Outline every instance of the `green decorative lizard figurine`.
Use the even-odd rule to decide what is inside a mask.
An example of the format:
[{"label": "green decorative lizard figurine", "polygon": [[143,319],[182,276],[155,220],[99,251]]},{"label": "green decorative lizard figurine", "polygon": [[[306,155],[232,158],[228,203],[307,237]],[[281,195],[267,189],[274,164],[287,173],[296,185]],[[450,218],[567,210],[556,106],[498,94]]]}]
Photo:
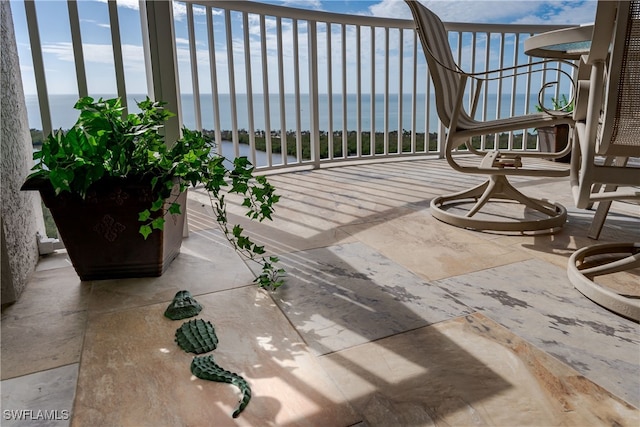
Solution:
[{"label": "green decorative lizard figurine", "polygon": [[185,351],[190,353],[201,354],[214,350],[217,346],[218,340],[211,322],[200,319],[194,319],[184,323],[180,328],[176,330],[175,337],[176,343]]},{"label": "green decorative lizard figurine", "polygon": [[166,310],[164,314],[166,317],[172,320],[179,320],[195,316],[202,310],[202,306],[193,298],[189,291],[185,290],[177,292],[173,300]]},{"label": "green decorative lizard figurine", "polygon": [[[232,384],[238,387],[242,393],[242,398],[239,405],[233,413],[233,418],[237,418],[246,407],[251,399],[251,388],[245,379],[239,375],[226,370],[216,364],[212,355],[193,358],[191,365],[191,373],[201,379]],[[216,349],[218,340],[215,330],[211,322],[200,319],[193,319],[183,323],[181,327],[176,330],[175,339],[180,348],[189,353],[202,354]],[[170,319],[177,320],[195,316],[202,310],[202,306],[194,299],[187,290],[177,292],[173,301],[167,308],[164,315]]]},{"label": "green decorative lizard figurine", "polygon": [[237,418],[246,407],[251,399],[251,391],[250,387],[244,378],[239,375],[226,370],[216,364],[212,355],[208,355],[194,358],[191,364],[191,371],[197,378],[213,381],[229,383],[238,387],[242,393],[242,398],[237,409],[232,413],[233,418]]}]

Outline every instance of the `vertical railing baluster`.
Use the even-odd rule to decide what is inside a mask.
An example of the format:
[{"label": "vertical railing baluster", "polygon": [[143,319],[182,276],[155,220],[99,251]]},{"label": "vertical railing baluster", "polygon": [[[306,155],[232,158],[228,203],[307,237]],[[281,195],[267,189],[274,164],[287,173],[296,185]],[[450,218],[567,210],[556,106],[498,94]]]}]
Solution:
[{"label": "vertical railing baluster", "polygon": [[46,82],[45,71],[39,32],[35,2],[31,1],[25,1],[24,4],[28,30],[31,46],[31,50],[33,66],[41,118],[42,130],[45,137],[52,132],[52,127],[51,116],[48,93]]},{"label": "vertical railing baluster", "polygon": [[[485,57],[484,59],[485,63],[485,72],[492,68],[490,63],[491,53],[491,33],[485,33],[486,38]],[[483,85],[483,107],[482,120],[487,120],[488,116],[488,106],[489,84],[487,83]]]},{"label": "vertical railing baluster", "polygon": [[238,126],[236,92],[235,76],[234,55],[232,35],[232,29],[231,12],[229,9],[225,9],[225,20],[226,42],[229,86],[230,100],[230,105],[232,133],[232,140],[234,151],[234,156],[239,157],[239,141]]},{"label": "vertical railing baluster", "polygon": [[265,144],[266,146],[267,166],[272,167],[273,163],[271,135],[270,112],[270,93],[268,81],[268,74],[267,51],[266,42],[267,42],[265,26],[265,16],[261,14],[260,17],[260,31],[261,37],[260,41],[261,45],[262,71],[262,75],[264,110],[264,124],[265,122],[264,130]]},{"label": "vertical railing baluster", "polygon": [[457,35],[457,42],[456,51],[457,57],[456,62],[462,67],[463,67],[462,56],[462,34],[464,34],[460,31],[456,33]]},{"label": "vertical railing baluster", "polygon": [[555,71],[556,76],[556,80],[558,83],[559,84],[555,85],[555,89],[554,94],[555,92],[555,98],[557,102],[560,98],[560,88],[561,74],[560,67],[559,65]]},{"label": "vertical railing baluster", "polygon": [[[489,32],[484,33],[486,37],[485,58],[484,57],[485,65],[485,71],[489,70],[491,69],[490,62],[491,36]],[[487,120],[488,108],[488,101],[489,89],[488,87],[489,83],[485,83],[483,89],[482,121]],[[486,147],[486,135],[481,135],[481,147]]]},{"label": "vertical railing baluster", "polygon": [[375,26],[370,26],[371,37],[371,41],[370,45],[371,49],[371,71],[370,94],[370,155],[375,155],[375,145],[376,135],[375,128],[376,122],[375,118],[376,104],[376,92],[375,88],[376,76],[375,69],[376,71],[375,38]]},{"label": "vertical railing baluster", "polygon": [[251,63],[251,55],[249,34],[248,13],[243,11],[243,29],[244,55],[245,65],[244,65],[246,84],[247,109],[250,152],[249,160],[255,165],[256,163],[255,140],[255,127],[253,101],[254,97],[252,84]]},{"label": "vertical railing baluster", "polygon": [[284,165],[288,165],[288,155],[287,142],[288,136],[286,126],[286,102],[285,97],[284,74],[282,28],[282,20],[279,16],[276,20],[277,41],[278,63],[279,91],[280,117],[280,141],[282,160]]},{"label": "vertical railing baluster", "polygon": [[294,65],[295,106],[296,126],[296,153],[298,164],[303,162],[302,152],[301,116],[300,83],[299,56],[299,44],[298,23],[298,19],[293,19],[293,41],[294,59],[293,57]]},{"label": "vertical railing baluster", "polygon": [[[500,117],[501,108],[502,102],[502,77],[498,81],[498,87],[496,99],[496,119]],[[502,69],[504,66],[504,53],[505,39],[505,35],[506,34],[502,33],[500,39],[500,49],[499,64],[498,68]],[[494,133],[494,149],[499,149],[499,137],[498,133]],[[503,72],[500,72],[498,76],[503,77]]]},{"label": "vertical railing baluster", "polygon": [[310,142],[310,149],[312,157],[312,161],[315,168],[320,168],[320,148],[319,125],[319,110],[318,67],[318,46],[316,21],[307,20],[308,31],[307,37],[308,41],[309,79],[309,107],[311,115],[310,118],[310,128],[309,132]]},{"label": "vertical railing baluster", "polygon": [[362,84],[362,78],[361,37],[361,29],[360,25],[356,25],[356,67],[357,79],[356,102],[357,138],[357,144],[356,155],[359,159],[362,155]]},{"label": "vertical railing baluster", "polygon": [[217,65],[217,61],[214,26],[213,19],[213,11],[211,7],[207,5],[206,10],[209,53],[210,73],[212,96],[212,111],[214,123],[214,130],[216,149],[219,154],[222,154],[222,149],[223,145],[221,129],[219,91],[218,84]]},{"label": "vertical railing baluster", "polygon": [[[471,47],[472,45],[471,54],[471,65],[470,69],[472,73],[477,72],[476,63],[477,37],[477,32],[471,32]],[[469,89],[470,91],[468,104],[469,112],[471,115],[471,109],[473,105],[476,86],[478,83],[471,78]],[[475,115],[475,111],[473,114]]]},{"label": "vertical railing baluster", "polygon": [[140,4],[141,11],[145,16],[141,20],[143,36],[143,40],[148,40],[148,54],[145,53],[145,61],[148,68],[148,85],[149,95],[155,99],[166,102],[166,109],[176,113],[176,116],[170,118],[166,121],[163,129],[166,141],[170,143],[180,138],[182,125],[182,113],[178,75],[176,41],[173,23],[173,13],[172,4],[168,2],[144,2]]},{"label": "vertical railing baluster", "polygon": [[397,134],[398,138],[397,143],[397,153],[402,155],[403,149],[403,79],[403,65],[404,61],[403,54],[403,42],[404,44],[403,30],[399,28],[399,51],[398,56],[399,60],[398,69],[398,129]]},{"label": "vertical railing baluster", "polygon": [[[533,68],[531,65],[533,58],[530,56],[528,56],[528,61],[529,65],[527,68],[528,72],[525,76],[526,85],[525,86],[525,102],[523,114],[529,114],[530,112],[531,84],[532,80],[531,75]],[[523,145],[525,148],[528,147],[529,133],[527,132],[524,136],[523,141]],[[533,138],[537,140],[535,136],[535,131]],[[533,150],[537,149],[537,143],[535,149]],[[528,36],[532,36],[529,33]]]},{"label": "vertical railing baluster", "polygon": [[186,3],[188,36],[191,70],[192,86],[195,120],[195,128],[202,131],[202,120],[199,81],[197,66],[197,55],[195,37],[193,9],[193,3]]},{"label": "vertical railing baluster", "polygon": [[88,96],[88,92],[85,67],[82,45],[82,41],[79,17],[77,4],[77,0],[68,0],[67,2],[69,15],[70,27],[74,57],[74,62],[75,66],[78,90],[79,97],[84,97]]},{"label": "vertical railing baluster", "polygon": [[[389,29],[385,27],[384,38],[385,49],[384,62],[384,102],[383,109],[384,113],[383,122],[383,155],[387,156],[389,153],[389,84],[390,77],[389,70]],[[377,154],[373,150],[372,154]]]},{"label": "vertical railing baluster", "polygon": [[217,63],[213,21],[213,11],[211,7],[207,5],[206,9],[209,52],[210,70],[210,74],[212,93],[213,116],[215,131],[215,137],[216,149],[219,154],[222,154],[222,149],[223,143],[221,134],[220,111],[219,96],[217,70]]},{"label": "vertical railing baluster", "polygon": [[151,57],[150,34],[149,18],[146,4],[146,0],[138,0],[138,5],[140,13],[141,36],[146,79],[147,85],[147,93],[150,98],[155,98],[154,91],[154,82],[152,62]]},{"label": "vertical railing baluster", "polygon": [[[462,60],[463,60],[462,53],[462,32],[459,31],[455,33],[457,35],[456,52],[457,57],[456,62],[461,68],[465,68],[464,67]],[[457,150],[457,146],[455,149]],[[440,131],[439,134],[441,133]]]},{"label": "vertical railing baluster", "polygon": [[327,57],[327,98],[328,106],[327,104],[328,112],[327,134],[328,154],[328,159],[331,160],[334,158],[334,148],[333,125],[333,93],[332,58],[332,46],[331,23],[327,22],[326,24],[327,38],[327,47],[326,51]]},{"label": "vertical railing baluster", "polygon": [[347,80],[346,65],[347,61],[346,50],[346,25],[341,23],[341,38],[342,52],[341,50],[342,58],[342,128],[342,154],[345,159],[349,156],[348,149],[348,139],[347,116]]},{"label": "vertical railing baluster", "polygon": [[124,108],[123,115],[127,114],[128,109],[123,60],[119,21],[116,0],[108,0],[108,6],[113,55],[117,90],[117,94],[121,99],[122,105]]},{"label": "vertical railing baluster", "polygon": [[[412,92],[411,125],[411,153],[416,153],[417,149],[416,144],[417,112],[417,46],[418,42],[417,37],[417,32],[413,31],[412,52],[413,63],[412,78]],[[425,137],[428,138],[428,128],[425,131]]]},{"label": "vertical railing baluster", "polygon": [[[425,71],[425,83],[426,81],[425,90],[425,132],[424,151],[429,153],[430,141],[430,115],[432,110],[431,95],[431,83],[430,74],[428,68]],[[438,135],[437,145],[435,150],[439,152],[440,157],[442,157],[444,152],[443,150],[444,146],[441,144],[439,144],[440,138]]]},{"label": "vertical railing baluster", "polygon": [[[513,116],[515,112],[516,92],[516,85],[518,79],[514,72],[514,75],[511,80],[511,101],[509,104],[509,115]],[[507,140],[507,150],[513,150],[514,145],[515,141],[515,136],[514,131],[509,131],[509,136]],[[509,65],[516,65],[518,58],[518,40],[517,35],[513,46],[513,62]],[[524,133],[522,136],[524,137]]]}]

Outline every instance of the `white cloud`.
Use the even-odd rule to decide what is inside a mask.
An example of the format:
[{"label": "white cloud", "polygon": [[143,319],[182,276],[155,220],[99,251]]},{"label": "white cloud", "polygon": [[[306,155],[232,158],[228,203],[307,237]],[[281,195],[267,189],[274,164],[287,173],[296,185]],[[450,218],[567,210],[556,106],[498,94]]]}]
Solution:
[{"label": "white cloud", "polygon": [[[105,44],[93,44],[83,43],[83,55],[86,63],[113,64],[113,51],[111,45]],[[142,46],[127,44],[122,44],[122,51],[124,64],[127,69],[136,70],[144,70],[144,56]],[[71,42],[60,42],[58,43],[45,43],[42,47],[43,53],[54,55],[57,60],[68,62],[74,62],[73,49]]]},{"label": "white cloud", "polygon": [[[186,17],[186,6],[184,3],[180,3],[173,1],[173,15],[176,20],[181,21]],[[137,10],[139,10],[139,0],[117,0],[117,6]],[[194,7],[194,15],[204,15],[205,13],[204,9],[196,7]],[[108,3],[108,0],[97,0],[104,3]]]},{"label": "white cloud", "polygon": [[[137,0],[117,0],[118,7],[119,6],[121,6],[127,8],[138,10],[139,8],[139,1]],[[103,1],[105,0],[100,0]]]},{"label": "white cloud", "polygon": [[593,22],[595,15],[595,2],[589,1],[584,4],[580,2],[565,2],[560,6],[555,8],[549,9],[549,11],[523,17],[514,21],[517,24],[523,23],[530,24],[580,24]]},{"label": "white cloud", "polygon": [[[118,6],[136,10],[139,10],[139,1],[137,0],[117,0],[116,2]],[[108,0],[96,0],[103,3],[108,3]]]},{"label": "white cloud", "polygon": [[[492,1],[468,0],[422,0],[421,2],[439,16],[444,22],[503,23],[534,24],[580,24],[593,21],[596,3],[594,0],[580,1],[541,0],[535,1],[491,0]],[[374,16],[412,19],[409,9],[402,0],[383,0],[369,7],[370,14]]]},{"label": "white cloud", "polygon": [[95,25],[102,28],[110,29],[110,24],[108,24],[102,23],[92,19],[80,19],[80,22],[84,22]]},{"label": "white cloud", "polygon": [[322,2],[319,0],[283,0],[283,6],[290,7],[295,7],[314,10],[322,10]]}]

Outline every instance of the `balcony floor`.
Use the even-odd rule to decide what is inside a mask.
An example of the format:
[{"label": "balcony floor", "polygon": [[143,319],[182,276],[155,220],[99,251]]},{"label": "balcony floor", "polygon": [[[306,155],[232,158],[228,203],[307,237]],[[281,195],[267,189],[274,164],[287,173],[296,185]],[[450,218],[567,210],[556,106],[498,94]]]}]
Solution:
[{"label": "balcony floor", "polygon": [[[475,232],[446,225],[430,217],[429,199],[479,183],[483,178],[456,174],[441,160],[417,160],[273,175],[270,179],[282,197],[274,222],[250,226],[234,207],[231,221],[239,219],[273,253],[278,254],[288,272],[287,285],[272,293],[256,289],[250,269],[229,247],[212,221],[207,197],[196,189],[189,194],[190,236],[184,240],[181,253],[161,278],[81,282],[62,253],[43,258],[19,302],[2,311],[2,426],[34,425],[33,421],[10,421],[5,410],[57,411],[58,421],[43,425],[103,426],[225,426],[229,425],[280,426],[419,426],[489,425],[500,426],[604,425],[637,426],[640,422],[640,329],[638,324],[617,316],[586,299],[571,286],[566,273],[566,262],[574,250],[594,242],[585,236],[594,212],[574,209],[567,179],[518,178],[512,181],[528,194],[553,198],[569,209],[568,222],[560,233],[533,236]],[[205,308],[198,317],[213,322],[220,342],[213,354],[219,365],[244,377],[252,387],[253,398],[239,418],[230,418],[240,395],[233,385],[198,380],[188,370],[192,358],[174,343],[174,332],[183,322],[167,320],[162,314],[176,292],[187,288]],[[638,205],[614,203],[599,242],[640,241]],[[637,284],[640,271],[617,276],[610,284],[630,287]]]}]

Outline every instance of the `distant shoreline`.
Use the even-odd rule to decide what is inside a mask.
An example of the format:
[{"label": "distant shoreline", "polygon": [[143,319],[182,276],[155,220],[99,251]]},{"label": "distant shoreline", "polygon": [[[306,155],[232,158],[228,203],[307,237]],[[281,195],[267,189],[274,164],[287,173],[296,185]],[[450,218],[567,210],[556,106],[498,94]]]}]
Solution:
[{"label": "distant shoreline", "polygon": [[[412,132],[404,130],[399,142],[398,131],[389,131],[385,139],[385,132],[375,132],[375,140],[371,142],[370,131],[347,131],[346,142],[343,138],[342,131],[335,131],[332,138],[325,132],[320,132],[319,149],[320,158],[335,158],[362,155],[395,154],[415,152],[436,152],[438,148],[438,132],[430,132],[426,141],[424,133],[416,132],[414,139]],[[288,131],[283,142],[279,131],[272,131],[268,138],[264,131],[254,131],[253,141],[246,129],[239,129],[238,134],[238,142],[242,148],[244,155],[251,156],[249,149],[252,141],[257,156],[267,155],[270,151],[271,155],[282,156],[284,150],[287,156],[293,159],[311,160],[312,154],[311,135],[309,131],[301,131],[299,139],[297,131]],[[498,149],[505,149],[509,147],[516,149],[523,149],[523,134],[514,134],[511,142],[509,133],[500,133],[498,137]],[[233,132],[229,130],[221,131],[222,147],[223,151],[231,152],[232,148]],[[42,146],[42,131],[35,129],[31,129],[34,150]],[[537,135],[528,132],[526,139],[526,149],[535,149],[537,145]],[[485,149],[494,149],[493,135],[489,135],[485,141]],[[474,137],[472,141],[474,147],[479,149],[481,145],[481,137]],[[203,133],[213,139],[216,132],[212,130],[204,129]]]},{"label": "distant shoreline", "polygon": [[[346,154],[342,151],[346,148],[343,142],[342,131],[334,131],[333,136],[333,143],[329,144],[329,133],[320,131],[320,155],[323,159],[329,156],[329,146],[333,145],[333,157],[352,156],[358,154],[371,155],[370,131],[362,131],[359,139],[356,131],[347,131]],[[286,134],[286,155],[292,158],[301,157],[304,161],[311,159],[311,138],[310,131],[300,131],[300,142],[297,138],[298,132],[289,130]],[[270,152],[275,155],[282,155],[283,147],[282,139],[279,131],[273,130],[270,136]],[[267,153],[267,138],[264,131],[256,131],[253,140],[256,151],[260,153]],[[374,149],[375,154],[381,154],[385,152],[384,141],[384,132],[376,132],[375,136]],[[43,142],[42,130],[31,128],[32,144],[35,150],[40,149]],[[397,152],[398,131],[390,131],[387,152]],[[405,130],[402,134],[402,152],[407,152],[412,148],[411,132]],[[241,128],[238,132],[238,141],[241,146],[249,147],[251,145],[249,132]],[[436,151],[437,143],[437,133],[429,134],[428,151]],[[233,132],[225,129],[221,134],[222,143],[232,144]],[[424,133],[416,133],[415,146],[425,148]],[[203,133],[211,138],[215,136],[215,130],[203,129]],[[361,142],[361,146],[358,150],[358,138]],[[297,150],[302,149],[299,157]]]}]

